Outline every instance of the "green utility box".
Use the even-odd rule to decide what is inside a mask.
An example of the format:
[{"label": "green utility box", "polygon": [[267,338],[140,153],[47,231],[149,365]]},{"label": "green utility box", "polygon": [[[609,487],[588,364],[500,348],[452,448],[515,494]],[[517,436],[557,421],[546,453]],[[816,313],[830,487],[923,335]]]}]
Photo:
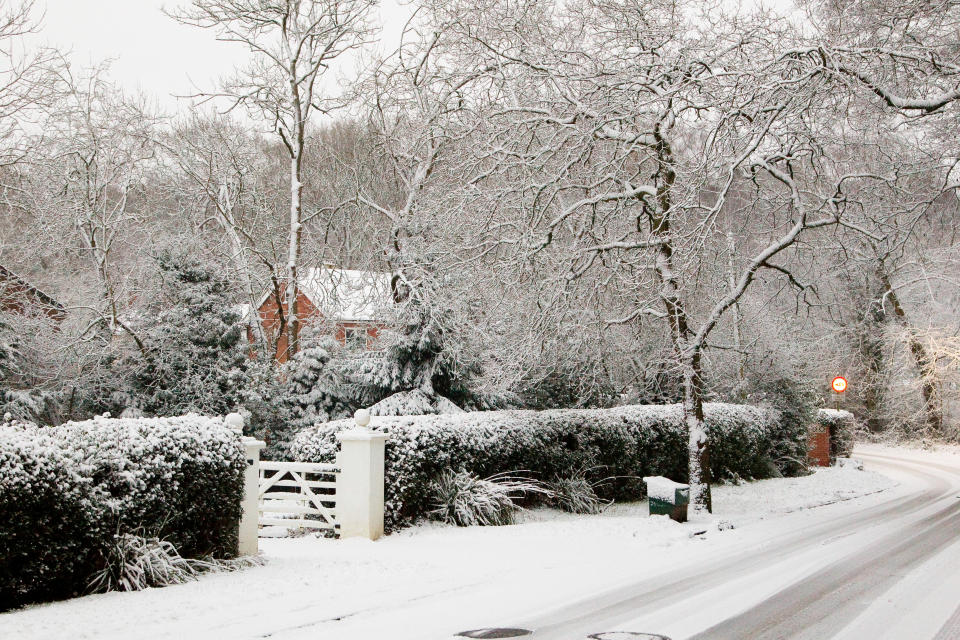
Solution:
[{"label": "green utility box", "polygon": [[689,485],[675,482],[662,476],[643,477],[646,484],[649,503],[649,515],[667,515],[672,519],[678,522],[687,522],[687,510],[689,502]]}]

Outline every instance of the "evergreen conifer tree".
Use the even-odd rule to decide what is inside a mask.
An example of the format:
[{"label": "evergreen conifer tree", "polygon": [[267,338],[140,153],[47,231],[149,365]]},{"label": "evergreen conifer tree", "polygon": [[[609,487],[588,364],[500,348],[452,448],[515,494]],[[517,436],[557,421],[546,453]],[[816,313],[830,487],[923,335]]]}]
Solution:
[{"label": "evergreen conifer tree", "polygon": [[213,267],[189,256],[166,253],[157,258],[164,281],[163,289],[165,304],[158,313],[155,324],[142,334],[145,350],[136,355],[132,378],[132,392],[141,410],[153,415],[178,415],[193,411],[210,415],[225,414],[237,408],[248,380],[247,363],[248,358],[243,319],[239,311],[231,302],[230,282]]},{"label": "evergreen conifer tree", "polygon": [[325,338],[312,344],[307,334],[304,344],[311,344],[302,349],[292,358],[287,368],[287,398],[291,408],[291,426],[294,432],[318,423],[349,416],[354,408],[342,372],[333,357],[334,353],[341,348],[333,338]]}]

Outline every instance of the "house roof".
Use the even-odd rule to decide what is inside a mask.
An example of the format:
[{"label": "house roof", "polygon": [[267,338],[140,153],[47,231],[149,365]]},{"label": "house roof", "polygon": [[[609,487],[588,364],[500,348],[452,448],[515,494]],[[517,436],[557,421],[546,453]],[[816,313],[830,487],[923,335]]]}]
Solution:
[{"label": "house roof", "polygon": [[65,314],[66,310],[64,306],[55,299],[27,281],[23,278],[0,264],[0,293],[2,293],[2,283],[8,282],[20,287],[28,291],[32,294],[42,303],[54,311],[61,314]]},{"label": "house roof", "polygon": [[[325,265],[320,267],[308,268],[299,278],[299,289],[324,316],[342,322],[364,322],[382,319],[384,312],[393,302],[391,290],[392,273],[345,269]],[[267,291],[258,301],[257,308],[261,307],[271,293]]]}]

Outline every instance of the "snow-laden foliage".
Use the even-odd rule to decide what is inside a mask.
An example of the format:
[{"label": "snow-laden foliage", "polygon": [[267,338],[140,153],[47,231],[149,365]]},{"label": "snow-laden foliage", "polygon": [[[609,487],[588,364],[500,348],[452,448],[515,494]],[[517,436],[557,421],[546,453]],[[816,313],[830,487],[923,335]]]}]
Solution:
[{"label": "snow-laden foliage", "polygon": [[191,415],[175,418],[97,419],[48,428],[22,423],[7,423],[0,427],[0,602],[4,608],[32,601],[70,596],[84,591],[97,571],[109,563],[117,537],[129,533],[166,540],[184,557],[230,556],[236,553],[237,530],[243,486],[244,458],[238,435],[216,419]]},{"label": "snow-laden foliage", "polygon": [[431,486],[436,506],[428,515],[442,521],[459,526],[499,526],[512,524],[516,513],[521,509],[516,501],[532,494],[545,494],[550,493],[539,482],[507,474],[499,474],[486,478],[480,478],[466,471],[445,470]]},{"label": "snow-laden foliage", "polygon": [[451,414],[464,413],[462,409],[445,397],[437,395],[428,395],[419,389],[413,389],[396,393],[376,403],[369,408],[371,415],[376,416],[432,415],[441,414]]},{"label": "snow-laden foliage", "polygon": [[[393,317],[381,333],[379,341],[384,347],[377,356],[366,355],[357,360],[348,375],[357,388],[356,402],[360,407],[385,402],[379,415],[411,415],[444,413],[464,407],[470,409],[485,409],[505,406],[503,399],[479,393],[474,384],[480,369],[479,362],[459,338],[464,328],[458,327],[456,317],[442,303],[441,282],[435,281],[433,275],[407,273],[404,288],[406,300],[395,307]],[[410,395],[390,397],[406,392]]]},{"label": "snow-laden foliage", "polygon": [[228,413],[236,409],[249,382],[247,345],[244,334],[245,325],[231,298],[231,285],[228,279],[214,268],[186,255],[164,254],[157,259],[164,282],[164,303],[155,320],[142,334],[143,349],[132,350],[126,361],[129,368],[131,393],[140,409],[151,415],[179,415],[190,412],[214,415]]},{"label": "snow-laden foliage", "polygon": [[595,484],[600,484],[606,479],[599,481],[591,481],[584,469],[578,469],[566,476],[558,476],[545,483],[545,487],[549,490],[552,504],[560,509],[571,513],[586,514],[596,514],[602,511],[606,503],[599,498],[594,487]]},{"label": "snow-laden foliage", "polygon": [[[386,523],[390,529],[400,528],[427,514],[433,508],[431,486],[445,470],[466,471],[480,477],[522,470],[524,474],[542,480],[567,476],[582,468],[601,500],[643,498],[642,476],[661,475],[685,482],[687,475],[687,438],[680,405],[618,407],[604,410],[568,410],[471,412],[453,415],[375,417],[371,426],[390,435],[386,445]],[[706,426],[712,446],[711,467],[715,478],[758,478],[792,471],[776,468],[774,437],[780,437],[779,411],[760,407],[711,403],[706,405]],[[345,419],[300,432],[292,445],[292,456],[300,461],[332,462],[338,448],[335,433],[354,427],[353,422]],[[806,433],[799,436],[805,444]]]},{"label": "snow-laden foliage", "polygon": [[89,581],[88,592],[122,591],[137,591],[149,588],[180,584],[197,579],[204,573],[231,571],[261,564],[260,557],[254,556],[222,559],[210,558],[184,558],[173,544],[166,540],[129,533],[115,535],[112,543],[108,545],[102,566]]},{"label": "snow-laden foliage", "polygon": [[152,587],[159,587],[183,583],[197,578],[209,563],[200,559],[183,558],[170,542],[156,538],[145,538],[134,534],[124,533],[116,536],[112,544],[108,545],[105,565],[90,580],[88,589],[93,592],[118,591],[137,591]]},{"label": "snow-laden foliage", "polygon": [[0,311],[0,415],[10,414],[15,419],[46,424],[55,424],[58,412],[58,403],[54,395],[40,385],[49,366],[48,359],[50,354],[42,354],[43,349],[37,343],[41,341],[40,337],[48,335],[51,331],[51,320],[46,317],[29,317],[25,315]]},{"label": "snow-laden foliage", "polygon": [[839,457],[849,457],[852,452],[855,434],[858,425],[855,416],[849,411],[822,408],[817,413],[817,421],[819,425],[829,427],[830,431],[830,455],[832,461]]},{"label": "snow-laden foliage", "polygon": [[353,412],[350,400],[350,392],[341,372],[332,359],[332,354],[340,349],[340,345],[332,338],[325,338],[314,344],[302,349],[292,358],[287,367],[287,397],[290,404],[292,416],[291,426],[293,434],[300,429],[320,423],[349,416]]}]

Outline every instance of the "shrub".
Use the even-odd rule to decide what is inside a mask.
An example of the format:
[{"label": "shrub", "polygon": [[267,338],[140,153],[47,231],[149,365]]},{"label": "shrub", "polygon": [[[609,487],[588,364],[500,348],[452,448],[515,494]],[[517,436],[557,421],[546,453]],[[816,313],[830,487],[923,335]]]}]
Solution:
[{"label": "shrub", "polygon": [[[645,493],[641,477],[660,474],[683,482],[687,476],[687,440],[680,406],[633,406],[602,410],[498,411],[450,415],[375,417],[373,427],[390,435],[386,447],[386,525],[390,530],[402,527],[427,514],[433,507],[431,485],[445,470],[466,471],[482,478],[523,468],[534,477],[544,479],[569,476],[572,470],[584,468],[600,499],[641,499]],[[712,443],[711,466],[715,479],[737,475],[745,478],[768,477],[774,470],[772,435],[779,433],[779,414],[776,410],[747,406],[706,404],[707,431]],[[294,440],[291,451],[296,460],[331,462],[338,450],[335,433],[353,426],[352,421],[340,420],[302,431]],[[597,485],[597,481],[608,476],[611,481]]]},{"label": "shrub", "polygon": [[0,603],[7,607],[41,599],[65,597],[82,592],[98,570],[116,556],[116,536],[135,533],[169,542],[183,557],[226,557],[235,555],[243,486],[244,456],[237,434],[223,426],[220,420],[190,415],[177,418],[131,419],[97,419],[48,428],[20,424],[0,427],[0,550]]},{"label": "shrub", "polygon": [[78,451],[62,448],[49,432],[25,425],[2,425],[0,429],[0,611],[39,598],[62,598],[77,594],[93,571],[98,558],[97,549],[105,535],[104,508],[105,495],[84,472],[84,461]]},{"label": "shrub", "polygon": [[437,507],[428,513],[444,522],[461,526],[496,526],[512,524],[516,513],[520,508],[515,501],[531,495],[548,493],[540,484],[532,480],[507,474],[499,474],[482,479],[466,471],[445,470],[431,487]]},{"label": "shrub", "polygon": [[776,408],[780,415],[778,425],[771,432],[772,453],[771,457],[780,472],[789,476],[801,475],[808,472],[807,457],[807,434],[811,423],[816,419],[815,394],[805,382],[786,376],[771,375],[762,377],[753,384],[749,399],[753,403]]},{"label": "shrub", "polygon": [[856,418],[851,412],[843,410],[821,409],[817,413],[817,421],[819,425],[830,429],[830,457],[832,461],[839,457],[847,457],[851,455],[854,443],[854,436],[857,426]]}]

